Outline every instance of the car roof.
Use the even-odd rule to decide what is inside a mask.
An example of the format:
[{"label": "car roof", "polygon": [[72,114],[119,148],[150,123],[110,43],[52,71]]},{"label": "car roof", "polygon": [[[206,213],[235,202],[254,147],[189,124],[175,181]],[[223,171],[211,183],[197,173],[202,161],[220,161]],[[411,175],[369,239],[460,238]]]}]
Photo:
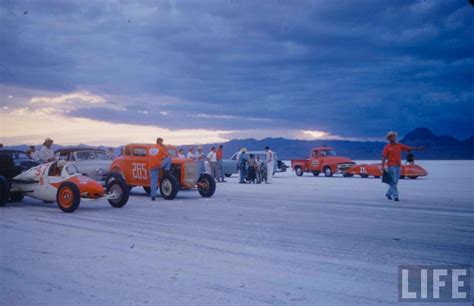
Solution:
[{"label": "car roof", "polygon": [[334,150],[334,148],[329,146],[319,146],[321,147],[316,147],[311,150]]},{"label": "car roof", "polygon": [[0,154],[5,154],[20,153],[25,153],[26,155],[26,152],[21,150],[7,149],[2,149],[1,151],[0,149]]},{"label": "car roof", "polygon": [[62,155],[68,154],[79,151],[99,151],[104,152],[106,151],[97,148],[85,147],[70,147],[66,148],[57,149],[55,152],[55,153],[59,153]]}]

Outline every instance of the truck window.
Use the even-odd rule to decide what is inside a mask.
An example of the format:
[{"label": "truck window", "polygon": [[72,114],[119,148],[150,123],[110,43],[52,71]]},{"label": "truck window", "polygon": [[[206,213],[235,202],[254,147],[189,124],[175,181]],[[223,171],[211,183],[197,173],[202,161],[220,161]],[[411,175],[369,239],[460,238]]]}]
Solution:
[{"label": "truck window", "polygon": [[146,149],[144,148],[134,148],[133,151],[133,156],[143,157],[147,155],[146,153]]},{"label": "truck window", "polygon": [[319,157],[319,152],[317,151],[313,151],[312,153],[312,157],[315,158]]}]

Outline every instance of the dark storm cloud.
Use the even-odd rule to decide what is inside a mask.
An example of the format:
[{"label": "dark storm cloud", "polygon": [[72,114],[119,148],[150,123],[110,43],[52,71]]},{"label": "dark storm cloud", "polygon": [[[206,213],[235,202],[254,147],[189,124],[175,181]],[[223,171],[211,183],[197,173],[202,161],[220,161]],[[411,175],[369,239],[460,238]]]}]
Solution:
[{"label": "dark storm cloud", "polygon": [[[348,137],[377,137],[389,129],[396,129],[403,133],[417,126],[427,126],[439,133],[450,133],[463,137],[472,134],[474,50],[473,30],[474,10],[466,1],[269,1],[232,0],[228,1],[106,1],[20,1],[2,2],[0,14],[0,82],[55,91],[86,89],[98,94],[116,94],[124,97],[120,102],[127,111],[78,109],[71,114],[114,122],[165,124],[176,128],[186,126],[223,129],[245,129],[261,125],[282,128],[321,130]],[[135,99],[141,94],[176,97],[176,102],[163,105],[152,99]],[[192,114],[206,114],[216,117],[193,117]],[[262,118],[261,122],[241,118]],[[160,111],[169,112],[168,116],[160,115]]]}]

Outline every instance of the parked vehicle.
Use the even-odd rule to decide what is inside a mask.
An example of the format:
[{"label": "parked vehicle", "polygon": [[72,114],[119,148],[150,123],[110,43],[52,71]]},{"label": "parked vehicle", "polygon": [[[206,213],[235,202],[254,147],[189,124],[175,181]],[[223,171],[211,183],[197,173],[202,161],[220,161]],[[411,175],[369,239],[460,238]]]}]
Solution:
[{"label": "parked vehicle", "polygon": [[19,150],[0,150],[0,155],[4,155],[9,156],[13,159],[15,165],[20,166],[22,170],[26,170],[30,169],[30,168],[38,165],[39,163],[29,158],[27,154],[23,151]]},{"label": "parked vehicle", "polygon": [[[172,158],[170,173],[165,175],[161,174],[158,181],[158,185],[153,188],[159,188],[163,198],[170,200],[175,198],[180,188],[185,189],[189,189],[196,188],[202,197],[210,197],[214,194],[216,187],[216,182],[214,178],[208,174],[199,174],[196,161],[192,159],[182,158],[178,158],[178,153],[176,148],[172,146],[166,146]],[[150,151],[156,148],[151,144],[129,144],[125,146],[123,155],[115,159],[111,166],[111,172],[107,179],[107,185],[116,178],[123,178],[130,187],[142,186],[148,194],[151,190],[149,173]]]},{"label": "parked vehicle", "polygon": [[129,196],[129,191],[124,181],[118,179],[110,183],[106,192],[103,186],[94,180],[80,174],[77,168],[74,164],[63,161],[56,161],[38,165],[22,173],[19,166],[14,165],[13,160],[3,155],[0,159],[0,206],[4,206],[9,199],[14,202],[23,200],[24,196],[27,196],[47,202],[57,202],[59,208],[64,212],[73,212],[78,209],[82,199],[107,199],[110,204],[114,207],[122,207],[127,203]]},{"label": "parked vehicle", "polygon": [[308,159],[299,159],[291,160],[291,167],[295,172],[297,176],[301,176],[307,172],[311,172],[314,176],[318,176],[322,171],[326,177],[329,177],[336,173],[339,173],[345,175],[345,169],[349,168],[355,165],[355,162],[350,159],[350,158],[338,156],[332,147],[323,146],[311,149],[310,155]]},{"label": "parked vehicle", "polygon": [[[351,177],[357,175],[363,178],[367,178],[371,176],[377,178],[382,177],[382,170],[381,163],[376,163],[374,164],[364,164],[356,165],[352,167],[345,170],[345,176]],[[409,165],[401,165],[400,174],[400,178],[406,178],[415,179],[421,176],[427,176],[428,172],[422,167],[416,164],[412,165],[408,164]]]},{"label": "parked vehicle", "polygon": [[[228,177],[238,172],[238,157],[241,152],[237,152],[232,155],[230,159],[223,159],[223,171],[225,176]],[[274,174],[278,172],[286,172],[288,166],[283,161],[278,159],[278,156],[276,152],[273,152],[275,164],[274,165],[274,170],[275,170]],[[252,154],[256,157],[259,156],[261,161],[266,161],[266,151],[247,151],[246,153],[248,157],[248,155]]]},{"label": "parked vehicle", "polygon": [[91,148],[72,147],[70,148],[64,148],[56,150],[55,153],[59,160],[65,160],[75,165],[82,174],[95,180],[100,182],[105,186],[105,180],[107,176],[110,172],[110,167],[113,161],[108,157],[106,152],[102,150]]}]

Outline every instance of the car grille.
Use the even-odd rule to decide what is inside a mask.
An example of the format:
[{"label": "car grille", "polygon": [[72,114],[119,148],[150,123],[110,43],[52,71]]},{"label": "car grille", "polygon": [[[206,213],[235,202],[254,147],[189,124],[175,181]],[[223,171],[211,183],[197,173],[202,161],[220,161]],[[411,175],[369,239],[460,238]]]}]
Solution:
[{"label": "car grille", "polygon": [[197,164],[195,163],[187,163],[186,165],[185,163],[185,168],[184,175],[185,173],[184,181],[189,184],[193,184],[197,182],[198,177]]},{"label": "car grille", "polygon": [[338,164],[337,167],[339,170],[344,170],[349,168],[353,166],[354,166],[355,163],[341,163],[343,164]]}]

